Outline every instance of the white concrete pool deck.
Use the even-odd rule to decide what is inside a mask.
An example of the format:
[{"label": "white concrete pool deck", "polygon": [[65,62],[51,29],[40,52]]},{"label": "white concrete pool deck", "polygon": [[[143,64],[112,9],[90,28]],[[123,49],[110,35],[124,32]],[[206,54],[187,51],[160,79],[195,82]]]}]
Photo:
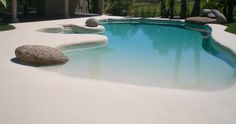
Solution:
[{"label": "white concrete pool deck", "polygon": [[[0,50],[1,59],[0,64],[0,124],[236,124],[236,84],[226,89],[218,91],[195,91],[174,89],[170,89],[123,84],[70,77],[53,72],[43,70],[35,67],[25,66],[13,63],[11,59],[15,57],[14,51],[18,46],[26,44],[35,44],[46,45],[54,47],[59,47],[63,45],[76,44],[89,41],[103,41],[107,38],[101,35],[69,34],[49,34],[35,31],[39,29],[58,26],[62,24],[75,24],[79,25],[84,24],[86,18],[73,19],[14,24],[15,30],[0,32],[1,41]],[[213,30],[212,35],[215,40],[236,52],[236,35],[224,32],[225,27],[220,25],[210,24]],[[100,18],[107,18],[107,16],[101,16]]]}]

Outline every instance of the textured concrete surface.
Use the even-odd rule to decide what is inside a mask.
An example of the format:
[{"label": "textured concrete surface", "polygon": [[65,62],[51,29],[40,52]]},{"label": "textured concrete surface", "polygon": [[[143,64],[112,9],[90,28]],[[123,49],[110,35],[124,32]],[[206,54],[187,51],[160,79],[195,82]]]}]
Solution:
[{"label": "textured concrete surface", "polygon": [[[72,24],[83,25],[86,19],[80,18],[75,19],[15,24],[16,30],[0,32],[1,41],[0,50],[1,61],[0,62],[0,124],[236,124],[236,88],[235,84],[231,87],[220,91],[203,91],[205,92],[161,88],[130,85],[70,77],[53,72],[46,71],[35,67],[25,66],[13,63],[11,59],[15,57],[14,52],[15,48],[21,45],[28,44],[35,44],[46,45],[54,47],[60,47],[64,45],[77,44],[84,42],[106,42],[106,37],[100,35],[58,34],[49,34],[35,31],[38,29],[58,26],[62,24]],[[225,27],[220,25],[212,24],[211,26],[213,30],[212,35],[215,40],[231,49],[236,52],[236,36],[228,33],[224,32]],[[99,18],[108,18],[104,16]]]}]

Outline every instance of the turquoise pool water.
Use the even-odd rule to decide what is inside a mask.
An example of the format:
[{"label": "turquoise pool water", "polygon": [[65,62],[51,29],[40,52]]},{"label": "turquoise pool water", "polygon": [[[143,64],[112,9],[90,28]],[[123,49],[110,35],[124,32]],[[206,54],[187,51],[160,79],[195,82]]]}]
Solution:
[{"label": "turquoise pool water", "polygon": [[227,88],[233,85],[236,79],[235,66],[235,58],[220,46],[214,42],[208,34],[202,33],[184,28],[180,26],[173,26],[142,23],[108,23],[103,25],[106,30],[104,34],[108,37],[109,41],[108,45],[105,47],[94,47],[99,44],[90,44],[78,47],[70,48],[70,50],[64,49],[65,54],[69,56],[70,60],[67,64],[60,66],[49,67],[50,69],[58,72],[64,74],[76,77],[93,79],[96,80],[102,80],[112,82],[146,86],[152,86],[168,88],[186,89],[193,90],[219,90]]}]

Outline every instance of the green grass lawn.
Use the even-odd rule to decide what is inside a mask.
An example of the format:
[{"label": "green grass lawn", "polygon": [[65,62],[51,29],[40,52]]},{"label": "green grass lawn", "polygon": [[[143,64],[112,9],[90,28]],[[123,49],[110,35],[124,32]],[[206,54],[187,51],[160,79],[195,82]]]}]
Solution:
[{"label": "green grass lawn", "polygon": [[11,25],[7,24],[0,24],[0,31],[4,31],[11,30],[15,29],[15,27]]},{"label": "green grass lawn", "polygon": [[229,27],[225,30],[228,32],[236,34],[236,22],[233,23],[230,23],[225,25]]}]

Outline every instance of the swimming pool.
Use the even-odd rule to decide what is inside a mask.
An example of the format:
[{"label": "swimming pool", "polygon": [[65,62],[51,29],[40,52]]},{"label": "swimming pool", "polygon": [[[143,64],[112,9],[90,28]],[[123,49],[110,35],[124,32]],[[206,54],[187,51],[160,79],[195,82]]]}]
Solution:
[{"label": "swimming pool", "polygon": [[[109,41],[106,46],[97,44],[90,44],[79,46],[75,46],[72,48],[64,49],[65,54],[69,56],[70,60],[67,64],[61,66],[47,67],[51,70],[67,75],[76,77],[120,83],[145,86],[154,86],[168,88],[172,88],[194,90],[219,90],[227,88],[234,84],[236,75],[235,71],[236,59],[227,50],[213,41],[209,33],[210,31],[206,25],[202,27],[195,24],[194,28],[187,26],[182,22],[177,22],[165,21],[165,23],[162,21],[144,21],[140,22],[132,21],[114,21],[103,24],[106,30],[104,34],[108,37]],[[196,26],[201,32],[189,29],[195,29],[196,29]]]}]

